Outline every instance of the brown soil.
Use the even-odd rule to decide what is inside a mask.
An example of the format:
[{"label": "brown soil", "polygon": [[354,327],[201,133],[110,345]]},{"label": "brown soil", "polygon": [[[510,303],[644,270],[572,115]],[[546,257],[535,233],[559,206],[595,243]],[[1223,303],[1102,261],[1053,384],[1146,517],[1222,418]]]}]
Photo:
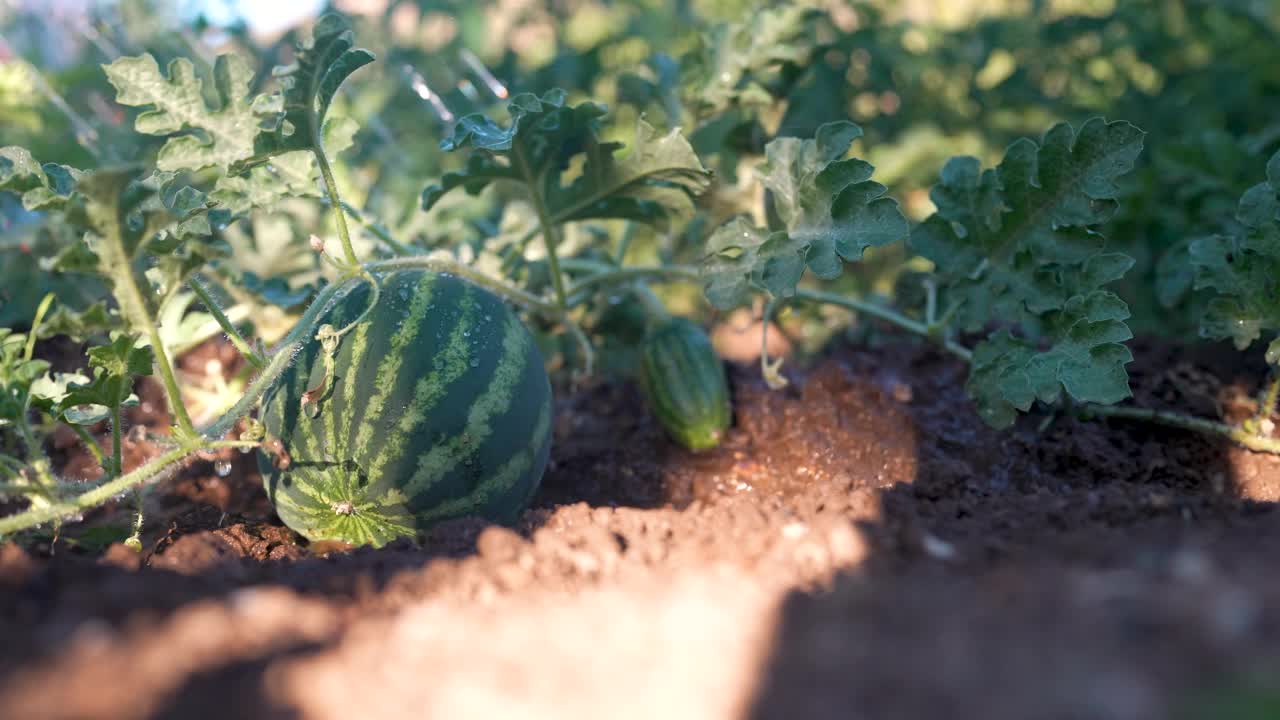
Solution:
[{"label": "brown soil", "polygon": [[[123,521],[123,508],[105,508],[53,539],[0,549],[0,718],[810,718],[1155,719],[1187,717],[1203,693],[1262,684],[1280,692],[1280,512],[1280,460],[1179,432],[1130,423],[1024,418],[1016,430],[999,434],[982,425],[964,397],[962,367],[928,349],[898,343],[876,349],[838,349],[775,393],[764,388],[756,369],[735,369],[736,425],[722,449],[697,456],[665,440],[631,385],[608,384],[561,396],[553,461],[535,505],[513,529],[467,519],[438,527],[423,548],[400,544],[377,551],[310,547],[274,519],[250,457],[231,452],[232,473],[219,477],[212,458],[197,462],[149,495],[149,531],[141,556],[117,544],[94,550],[86,531]],[[1142,403],[1243,417],[1263,369],[1226,365],[1219,354],[1140,345],[1134,388]],[[159,430],[159,396],[146,387],[133,421]],[[54,452],[70,475],[96,472],[63,438]],[[141,432],[128,443],[133,464],[150,451]],[[185,364],[197,368],[219,349],[202,348]],[[1194,717],[1233,718],[1210,707]]]}]

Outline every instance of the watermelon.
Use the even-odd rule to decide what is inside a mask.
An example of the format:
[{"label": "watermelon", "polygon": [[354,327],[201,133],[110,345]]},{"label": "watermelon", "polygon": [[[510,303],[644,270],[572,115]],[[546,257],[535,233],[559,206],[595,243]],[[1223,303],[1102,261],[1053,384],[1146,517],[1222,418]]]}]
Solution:
[{"label": "watermelon", "polygon": [[[517,315],[497,296],[463,279],[444,273],[407,268],[380,275],[381,298],[369,314],[340,339],[331,359],[317,339],[304,346],[294,363],[264,396],[261,417],[269,441],[278,440],[277,452],[258,456],[268,496],[284,523],[310,540],[333,540],[376,547],[401,537],[415,537],[440,520],[475,515],[506,524],[514,521],[538,489],[550,452],[552,401],[549,379],[533,337]],[[323,314],[319,323],[342,329],[359,317],[369,304],[372,287],[363,282],[346,291]]]},{"label": "watermelon", "polygon": [[670,436],[686,448],[695,451],[705,450],[718,446],[731,423],[732,412],[727,379],[723,363],[703,328],[689,319],[675,316],[657,323],[646,336],[641,347],[640,372],[641,387],[654,414]]}]

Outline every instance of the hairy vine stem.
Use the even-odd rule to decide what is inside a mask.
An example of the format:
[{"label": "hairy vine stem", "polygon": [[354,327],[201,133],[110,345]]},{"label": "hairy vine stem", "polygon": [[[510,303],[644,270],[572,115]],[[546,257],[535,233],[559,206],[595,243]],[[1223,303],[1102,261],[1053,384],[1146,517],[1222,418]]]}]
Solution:
[{"label": "hairy vine stem", "polygon": [[558,224],[551,216],[544,197],[539,190],[543,184],[543,176],[533,175],[522,146],[517,144],[513,146],[513,163],[530,189],[529,196],[537,216],[545,247],[560,320],[575,339],[583,355],[582,374],[588,376],[592,375],[594,363],[594,350],[584,331],[569,315],[570,307],[557,251],[561,241]]},{"label": "hairy vine stem", "polygon": [[321,139],[317,136],[313,141],[313,153],[317,161],[329,201],[332,208],[337,230],[342,246],[346,265],[350,268],[359,267],[359,260],[354,250],[345,216],[341,199],[337,189],[335,178],[326,155],[323,149]]},{"label": "hairy vine stem", "polygon": [[1082,408],[1084,414],[1096,417],[1137,420],[1226,438],[1250,450],[1280,455],[1280,438],[1263,436],[1243,428],[1216,421],[1193,417],[1174,412],[1139,407],[1089,404]]},{"label": "hairy vine stem", "polygon": [[[246,416],[291,363],[305,344],[310,341],[323,316],[354,281],[371,282],[377,292],[375,273],[406,268],[417,268],[457,274],[536,313],[562,320],[586,344],[585,333],[567,318],[567,311],[586,301],[602,286],[660,281],[698,282],[702,275],[697,268],[679,265],[622,267],[606,262],[564,259],[564,270],[588,274],[565,290],[562,280],[554,303],[457,262],[420,255],[408,255],[349,267],[343,276],[320,291],[291,330],[263,362],[259,372],[237,403],[201,431],[190,433],[176,445],[129,473],[121,474],[117,417],[113,419],[113,472],[85,492],[66,499],[47,499],[23,512],[0,519],[0,536],[71,516],[119,494],[165,478],[196,454],[223,448],[259,448],[258,440],[222,440],[238,420]],[[1090,404],[1078,407],[1084,417],[1141,421],[1225,438],[1250,450],[1280,454],[1280,440],[1248,428],[1163,410]],[[946,318],[922,323],[880,303],[801,287],[785,302],[814,302],[838,306],[871,316],[930,341],[964,362],[972,363],[972,351],[941,332]],[[66,492],[85,487],[83,483],[62,483],[40,471],[43,460],[30,464],[40,476],[39,488],[27,482],[0,483],[0,493],[41,494]],[[1280,380],[1273,375],[1263,392],[1262,407],[1271,408],[1280,390]],[[336,215],[344,213],[340,199],[331,203]],[[175,382],[171,395],[183,412]],[[169,359],[157,357],[162,373]],[[770,302],[770,311],[782,302]],[[14,462],[17,471],[23,464]]]},{"label": "hairy vine stem", "polygon": [[226,334],[228,338],[247,360],[255,367],[261,370],[265,365],[265,361],[249,344],[236,328],[199,278],[194,276],[190,280],[189,285]]},{"label": "hairy vine stem", "polygon": [[[179,465],[194,454],[193,448],[186,446],[178,446],[159,455],[130,472],[95,487],[91,490],[68,499],[55,502],[0,519],[0,537],[50,521],[58,520],[96,506],[149,480],[161,479],[163,475],[176,471]],[[205,450],[215,450],[225,448],[258,448],[258,442],[225,440],[205,443],[199,447]]]},{"label": "hairy vine stem", "polygon": [[[1250,450],[1280,455],[1280,438],[1273,438],[1252,429],[1169,411],[1127,406],[1089,404],[1082,407],[1085,414],[1095,417],[1136,420],[1226,438]],[[808,301],[834,305],[866,314],[937,343],[942,349],[968,364],[972,363],[972,351],[963,345],[942,335],[937,324],[923,323],[906,316],[894,309],[874,302],[817,290],[798,288],[791,300]],[[693,281],[701,278],[698,269],[685,266],[640,266],[620,269],[598,262],[566,261],[566,268],[599,272],[572,287],[574,294],[617,277],[627,278],[668,279]],[[1271,377],[1264,390],[1261,406],[1274,409],[1276,397],[1280,394],[1280,373]]]}]

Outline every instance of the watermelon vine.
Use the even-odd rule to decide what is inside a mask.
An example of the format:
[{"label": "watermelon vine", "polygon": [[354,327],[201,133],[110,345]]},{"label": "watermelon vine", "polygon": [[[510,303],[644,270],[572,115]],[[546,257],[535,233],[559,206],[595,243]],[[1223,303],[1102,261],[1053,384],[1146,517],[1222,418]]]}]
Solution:
[{"label": "watermelon vine", "polygon": [[[1280,381],[1280,151],[1263,160],[1278,135],[1262,133],[1231,150],[1252,187],[1201,173],[1201,144],[1226,154],[1217,135],[1165,152],[1160,135],[1125,120],[1062,111],[1039,137],[1020,137],[998,150],[931,161],[927,211],[895,187],[907,171],[874,160],[887,134],[823,103],[855,78],[864,36],[800,4],[706,27],[680,63],[660,54],[616,77],[622,113],[593,98],[592,88],[558,89],[542,75],[507,86],[481,65],[477,86],[454,68],[380,62],[341,15],[324,15],[270,72],[246,46],[203,63],[178,56],[163,68],[151,53],[114,58],[100,68],[133,132],[115,128],[123,152],[104,152],[99,132],[82,167],[45,161],[21,146],[0,147],[0,189],[29,215],[42,278],[76,278],[90,298],[40,292],[0,329],[0,494],[22,508],[0,519],[0,537],[67,522],[112,499],[134,500],[131,546],[141,547],[143,492],[188,464],[227,451],[256,452],[268,496],[284,522],[306,538],[380,546],[400,538],[421,539],[437,521],[471,515],[512,523],[529,504],[549,463],[557,374],[579,383],[613,373],[640,382],[656,421],[685,449],[710,450],[732,431],[733,408],[723,363],[705,332],[707,316],[754,307],[764,334],[784,312],[831,307],[931,342],[967,366],[966,391],[981,419],[1003,431],[1028,415],[1137,420],[1225,438],[1258,452],[1280,453],[1272,422]],[[1198,333],[1245,351],[1262,342],[1269,371],[1253,417],[1241,424],[1133,404],[1128,372],[1131,341],[1148,293],[1168,306],[1199,301]],[[1158,225],[1188,228],[1156,261],[1110,237],[1117,226],[1155,228],[1130,209],[1162,192],[1145,159],[1157,147],[1155,164],[1196,178],[1177,187],[1181,203],[1206,207],[1193,222],[1176,212]],[[245,358],[245,369],[214,411],[195,407],[175,358],[218,332]],[[173,427],[150,438],[159,453],[131,470],[124,464],[124,428],[138,379],[153,375],[160,384]],[[102,469],[90,483],[60,477],[45,447],[56,426],[69,427]],[[36,352],[37,342],[58,335],[86,344],[85,368],[57,372]],[[410,137],[396,138],[367,102],[404,95],[417,98]],[[885,258],[900,258],[897,294],[867,279]],[[788,381],[761,337],[761,375],[776,389]],[[454,115],[430,84],[448,77],[447,103],[475,111]],[[431,159],[426,170],[399,156],[408,144]],[[393,168],[372,180],[359,169],[378,162]]]}]

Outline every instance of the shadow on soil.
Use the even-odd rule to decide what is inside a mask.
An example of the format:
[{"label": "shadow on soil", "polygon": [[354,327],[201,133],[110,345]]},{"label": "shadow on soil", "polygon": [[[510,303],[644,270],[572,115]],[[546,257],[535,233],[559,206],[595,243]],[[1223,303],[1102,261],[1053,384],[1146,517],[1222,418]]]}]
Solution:
[{"label": "shadow on soil", "polygon": [[[863,531],[870,552],[861,566],[837,576],[826,590],[792,592],[785,600],[749,716],[753,718],[1166,718],[1170,694],[1265,666],[1280,645],[1280,624],[1266,609],[1280,605],[1274,558],[1280,556],[1280,522],[1270,501],[1280,497],[1280,463],[1185,433],[1129,423],[1026,418],[1011,432],[995,432],[982,425],[964,394],[964,367],[923,347],[897,345],[867,350],[838,348],[781,392],[765,390],[756,369],[735,370],[736,428],[720,450],[695,457],[672,446],[648,417],[638,393],[630,385],[603,385],[560,398],[552,465],[518,533],[530,538],[559,506],[678,508],[753,492],[751,512],[789,517],[840,512]],[[161,508],[146,570],[118,545],[99,557],[62,550],[49,561],[0,545],[0,685],[12,669],[50,657],[90,618],[116,627],[144,614],[152,624],[175,610],[250,585],[281,586],[366,608],[428,594],[457,581],[457,572],[433,559],[474,557],[485,521],[457,520],[433,530],[425,550],[405,544],[318,557],[274,520],[247,459],[227,478],[216,478],[207,462],[190,468]],[[1239,418],[1265,369],[1239,366],[1239,354],[1135,344],[1134,391],[1139,404]],[[271,662],[323,650],[312,642],[268,655],[204,668],[187,677],[153,717],[199,717],[207,706],[220,717],[291,717],[266,698],[261,678]]]},{"label": "shadow on soil", "polygon": [[[912,432],[918,441],[916,478],[879,490],[879,516],[859,522],[875,549],[863,565],[820,592],[790,592],[781,607],[770,656],[762,671],[749,717],[755,720],[798,717],[815,719],[972,717],[987,720],[1058,718],[1259,718],[1271,715],[1222,715],[1217,700],[1186,710],[1200,695],[1254,676],[1269,677],[1274,702],[1280,642],[1274,610],[1280,587],[1273,570],[1280,543],[1280,465],[1273,458],[1190,433],[1128,422],[1092,422],[1060,417],[1045,429],[1027,417],[1011,432],[996,434],[984,427],[965,400],[958,366],[927,354],[915,354],[910,366]],[[1266,367],[1241,367],[1239,354],[1214,347],[1179,350],[1136,342],[1132,384],[1138,403],[1216,417],[1245,417]]]}]

